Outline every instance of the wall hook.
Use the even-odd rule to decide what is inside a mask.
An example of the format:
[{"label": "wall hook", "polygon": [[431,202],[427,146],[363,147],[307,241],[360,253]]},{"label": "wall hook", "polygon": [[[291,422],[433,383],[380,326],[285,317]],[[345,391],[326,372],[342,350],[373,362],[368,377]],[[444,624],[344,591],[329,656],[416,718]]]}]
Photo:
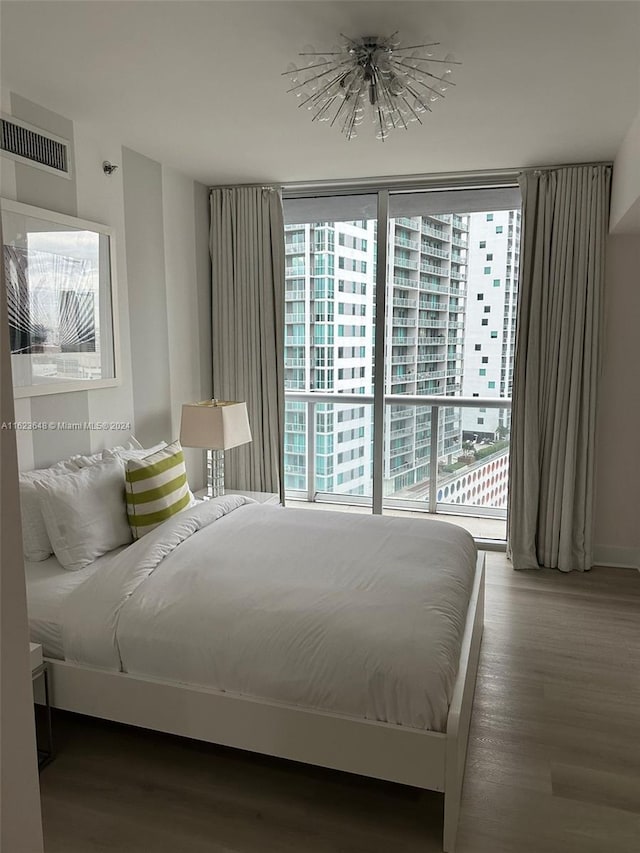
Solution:
[{"label": "wall hook", "polygon": [[103,172],[107,175],[111,175],[118,169],[118,165],[113,164],[106,160],[102,163]]}]

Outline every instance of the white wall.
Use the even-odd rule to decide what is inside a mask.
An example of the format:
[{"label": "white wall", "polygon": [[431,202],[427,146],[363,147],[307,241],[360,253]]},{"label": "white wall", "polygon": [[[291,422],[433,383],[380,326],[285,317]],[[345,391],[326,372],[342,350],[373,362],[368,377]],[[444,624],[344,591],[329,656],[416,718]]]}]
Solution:
[{"label": "white wall", "polygon": [[637,378],[640,361],[640,337],[637,332],[640,315],[640,290],[638,286],[640,265],[640,233],[608,237],[606,268],[604,340],[598,404],[596,494],[594,526],[595,561],[599,564],[630,566],[640,569],[640,520],[638,511],[640,482],[640,383]]},{"label": "white wall", "polygon": [[612,181],[612,193],[610,215],[610,233],[640,233],[640,109],[626,134],[615,159]]},{"label": "white wall", "polygon": [[[121,145],[106,133],[71,121],[12,93],[2,92],[3,111],[73,141],[73,181],[51,175],[42,170],[0,156],[0,189],[4,197],[107,225],[113,229],[116,251],[116,267],[113,272],[117,291],[119,336],[121,348],[121,358],[119,367],[120,385],[112,388],[24,398],[15,401],[15,420],[28,422],[44,420],[72,422],[97,421],[117,421],[133,423],[133,404],[131,372],[127,274],[125,260],[125,233],[122,172],[118,171],[111,177],[105,176],[101,165],[104,159],[119,161]],[[44,466],[73,453],[91,452],[120,443],[130,433],[129,429],[121,431],[60,431],[36,432],[22,431],[18,433],[18,460],[21,470]]]},{"label": "white wall", "polygon": [[[32,691],[28,646],[25,586],[20,530],[21,525],[17,489],[17,458],[14,431],[0,429],[0,753],[0,850],[10,853],[40,853],[43,849]],[[10,422],[14,419],[6,307],[4,298],[0,304],[0,420]],[[0,281],[3,280],[2,260],[0,256]]]},{"label": "white wall", "polygon": [[[118,421],[131,424],[130,431],[19,432],[18,437],[19,467],[24,470],[45,465],[76,452],[91,452],[120,443],[132,431],[145,444],[178,438],[181,403],[211,396],[210,267],[208,248],[208,189],[182,174],[127,148],[102,128],[60,116],[3,89],[1,97],[1,110],[73,141],[73,182],[0,156],[0,191],[2,196],[101,223],[114,228],[116,251],[115,278],[118,308],[121,384],[112,388],[16,400],[16,420],[93,421]],[[195,490],[204,483],[203,453],[186,451],[190,484]],[[120,166],[110,177],[101,169],[104,159]]]}]

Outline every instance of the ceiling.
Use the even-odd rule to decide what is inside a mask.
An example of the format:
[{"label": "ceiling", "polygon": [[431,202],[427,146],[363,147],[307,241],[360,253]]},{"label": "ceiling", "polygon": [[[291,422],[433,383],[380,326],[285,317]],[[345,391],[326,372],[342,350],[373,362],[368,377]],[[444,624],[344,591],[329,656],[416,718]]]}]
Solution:
[{"label": "ceiling", "polygon": [[[113,0],[78,2],[1,0],[1,85],[77,122],[106,130],[123,144],[209,184],[272,181],[280,182],[505,168],[612,159],[640,106],[640,3],[636,2],[380,2],[247,2],[240,0],[221,2],[117,2]],[[366,128],[350,143],[335,128],[311,123],[308,111],[299,108],[281,73],[306,44],[329,48],[341,32],[354,36],[389,33],[397,29],[404,43],[435,39],[464,63],[456,73],[457,87],[426,117],[424,126],[396,132],[383,144]]]}]

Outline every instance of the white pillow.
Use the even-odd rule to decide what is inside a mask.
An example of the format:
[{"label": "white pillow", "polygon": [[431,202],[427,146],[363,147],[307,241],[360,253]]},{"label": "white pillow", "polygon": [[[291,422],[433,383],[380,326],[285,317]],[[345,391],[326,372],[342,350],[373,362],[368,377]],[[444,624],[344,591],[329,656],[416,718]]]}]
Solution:
[{"label": "white pillow", "polygon": [[[54,551],[48,535],[40,507],[40,502],[35,486],[36,481],[47,479],[62,473],[69,473],[102,461],[104,450],[89,456],[77,455],[48,467],[20,473],[20,494],[23,540],[23,552],[25,560],[35,562],[47,559]],[[109,451],[113,459],[113,452],[133,452],[140,450],[144,456],[148,451],[143,449],[134,436],[130,436],[126,443]]]},{"label": "white pillow", "polygon": [[124,478],[124,464],[118,459],[112,459],[82,469],[76,472],[36,482],[36,487],[47,532],[57,558],[64,568],[73,571],[81,569],[102,555],[120,546],[130,543],[132,539],[126,513]]},{"label": "white pillow", "polygon": [[74,463],[79,468],[84,468],[102,461],[105,459],[105,453],[109,453],[114,454],[122,452],[134,452],[143,450],[141,445],[134,436],[130,436],[126,443],[122,445],[97,452],[89,456],[81,455],[73,456],[68,461]]},{"label": "white pillow", "polygon": [[121,447],[105,449],[102,453],[102,460],[106,461],[114,458],[118,458],[126,462],[130,460],[138,460],[143,458],[167,447],[167,442],[163,441],[149,448],[137,447]]},{"label": "white pillow", "polygon": [[79,470],[77,465],[68,460],[63,462],[57,463],[49,468],[39,469],[21,473],[19,477],[19,488],[22,522],[23,546],[24,558],[29,561],[36,562],[47,559],[52,553],[53,549],[47,533],[39,502],[36,486],[37,482],[51,479],[62,474]]}]

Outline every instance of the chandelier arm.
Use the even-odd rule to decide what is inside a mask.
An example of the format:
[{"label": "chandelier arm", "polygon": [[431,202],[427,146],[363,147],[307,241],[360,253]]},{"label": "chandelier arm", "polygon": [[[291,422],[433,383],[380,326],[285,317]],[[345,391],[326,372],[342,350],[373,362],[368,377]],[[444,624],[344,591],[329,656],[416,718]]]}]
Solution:
[{"label": "chandelier arm", "polygon": [[416,99],[425,110],[432,112],[431,107],[427,104],[425,104],[420,95],[417,91],[410,86],[407,86],[407,89],[412,96]]},{"label": "chandelier arm", "polygon": [[284,76],[292,74],[297,74],[309,70],[309,69],[323,67],[329,65],[333,66],[336,62],[327,62],[323,63],[319,63],[314,65],[309,65],[302,68],[298,68],[282,71],[280,76]]},{"label": "chandelier arm", "polygon": [[397,128],[398,126],[395,121],[394,112],[396,112],[400,118],[405,129],[407,129],[407,125],[402,115],[397,107],[394,103],[389,89],[386,85],[383,90],[383,92],[386,97],[388,105],[390,112],[390,117],[394,128]]},{"label": "chandelier arm", "polygon": [[412,80],[435,94],[439,98],[445,99],[445,95],[432,87],[419,78],[409,74],[407,74],[408,78]]},{"label": "chandelier arm", "polygon": [[380,128],[381,140],[384,142],[386,134],[386,130],[383,123],[382,111],[380,107],[381,106],[377,106],[378,118]]},{"label": "chandelier arm", "polygon": [[357,41],[353,39],[345,35],[345,34],[341,32],[340,37],[344,39],[348,42],[355,47],[357,47]]},{"label": "chandelier arm", "polygon": [[355,123],[357,104],[366,87],[366,82],[363,77],[357,94],[352,94],[345,98],[345,105],[349,99],[349,105],[351,109],[351,113],[347,112],[342,129],[342,133],[347,135],[348,140],[352,139],[353,127]]},{"label": "chandelier arm", "polygon": [[421,124],[423,124],[423,123],[419,115],[415,110],[411,104],[409,102],[405,96],[402,96],[403,99],[408,108],[410,109],[417,121]]},{"label": "chandelier arm", "polygon": [[[408,63],[396,60],[391,63],[398,67],[407,68],[411,69],[413,71],[439,81],[443,83],[442,78],[427,71],[422,69],[418,69]],[[456,86],[455,82],[446,80],[447,85],[451,85]],[[413,79],[418,79],[414,77]]]},{"label": "chandelier arm", "polygon": [[332,67],[323,72],[317,74],[307,80],[300,83],[286,90],[287,93],[292,92],[299,88],[301,88],[306,85],[320,79],[336,70],[341,65],[333,64],[332,63]]},{"label": "chandelier arm", "polygon": [[410,57],[415,61],[426,62],[430,62],[451,65],[462,65],[463,63],[455,60],[437,59],[429,57]]},{"label": "chandelier arm", "polygon": [[334,78],[322,89],[317,92],[313,93],[298,105],[298,108],[306,104],[311,100],[315,100],[323,95],[335,83],[344,78],[345,74],[339,74]]},{"label": "chandelier arm", "polygon": [[330,123],[330,127],[333,127],[340,113],[347,103],[346,99],[343,99],[331,122]]},{"label": "chandelier arm", "polygon": [[394,53],[398,53],[403,52],[409,50],[414,50],[432,46],[438,46],[442,43],[438,42],[431,42],[433,43],[428,43],[416,45],[412,45],[394,48]]},{"label": "chandelier arm", "polygon": [[316,121],[321,115],[329,109],[336,99],[337,96],[333,95],[329,100],[327,100],[324,104],[312,117],[312,121]]}]

